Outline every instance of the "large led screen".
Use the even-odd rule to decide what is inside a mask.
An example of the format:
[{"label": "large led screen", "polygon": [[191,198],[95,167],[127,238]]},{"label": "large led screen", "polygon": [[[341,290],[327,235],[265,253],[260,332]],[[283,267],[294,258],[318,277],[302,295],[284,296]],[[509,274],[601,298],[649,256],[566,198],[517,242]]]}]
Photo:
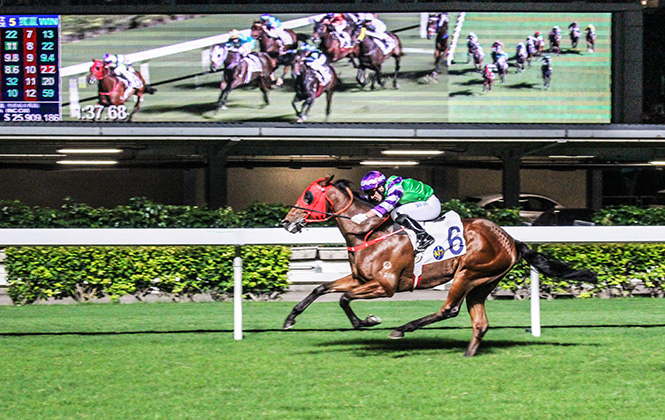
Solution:
[{"label": "large led screen", "polygon": [[[522,13],[449,11],[445,16],[435,18],[440,26],[447,18],[447,31],[441,33],[450,50],[442,56],[439,72],[433,76],[436,33],[431,39],[425,36],[429,13],[379,13],[375,16],[398,38],[401,50],[395,88],[393,81],[397,61],[387,49],[381,70],[384,86],[371,86],[372,71],[365,70],[365,87],[357,81],[358,71],[348,56],[327,63],[333,68],[339,79],[332,92],[329,115],[326,120],[326,94],[323,88],[313,103],[306,122],[361,123],[611,123],[611,13]],[[270,80],[266,103],[256,80],[245,83],[251,77],[237,75],[241,85],[230,90],[224,109],[219,107],[223,70],[211,72],[211,51],[214,45],[226,43],[230,31],[237,30],[243,35],[250,35],[250,29],[260,14],[216,14],[212,15],[174,15],[60,16],[59,67],[62,120],[87,122],[126,121],[134,107],[136,96],[130,95],[123,105],[100,107],[99,101],[108,99],[112,93],[98,94],[100,82],[89,75],[93,60],[101,60],[105,54],[121,54],[155,91],[145,93],[139,109],[132,117],[133,122],[296,122],[297,116],[292,104],[295,96],[294,75],[286,73],[282,87]],[[278,37],[293,30],[300,44],[319,45],[312,37],[315,24],[324,14],[275,14],[282,24]],[[537,51],[523,69],[518,67],[517,46],[540,32],[544,42],[542,53]],[[381,28],[372,27],[353,34],[343,41],[381,43]],[[477,68],[467,45],[471,33],[484,52],[482,63]],[[549,35],[555,26],[560,29],[559,50],[550,44]],[[580,37],[576,46],[572,45],[569,27],[577,21]],[[491,88],[484,83],[487,64],[494,77]],[[507,65],[504,75],[495,57],[503,55]],[[592,28],[595,36],[594,46],[587,45],[586,35]],[[273,79],[278,80],[285,70],[283,64],[275,72]],[[551,78],[546,81],[542,66],[551,67]],[[504,54],[493,51],[497,41],[501,43]],[[259,64],[255,62],[246,64],[250,70]],[[299,110],[303,102],[296,101]]]}]

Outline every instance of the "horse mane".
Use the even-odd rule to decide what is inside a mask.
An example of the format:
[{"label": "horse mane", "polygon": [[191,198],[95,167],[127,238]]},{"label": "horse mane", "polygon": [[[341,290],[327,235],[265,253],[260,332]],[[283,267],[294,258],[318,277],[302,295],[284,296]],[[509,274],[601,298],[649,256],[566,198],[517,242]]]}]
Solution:
[{"label": "horse mane", "polygon": [[355,201],[357,201],[371,208],[375,207],[375,203],[373,203],[364,196],[360,195],[360,192],[355,191],[351,188],[352,182],[348,180],[344,179],[340,179],[333,182],[333,186],[341,191],[345,193],[347,192],[347,187],[352,193]]}]

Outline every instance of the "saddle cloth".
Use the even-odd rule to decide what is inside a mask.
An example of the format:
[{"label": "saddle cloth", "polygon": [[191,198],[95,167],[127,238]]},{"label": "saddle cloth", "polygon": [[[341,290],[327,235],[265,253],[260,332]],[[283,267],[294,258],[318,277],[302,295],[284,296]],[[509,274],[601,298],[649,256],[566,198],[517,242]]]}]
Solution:
[{"label": "saddle cloth", "polygon": [[245,78],[245,83],[249,83],[251,80],[252,73],[258,72],[262,72],[263,68],[262,64],[259,57],[255,54],[249,54],[242,60],[247,63],[248,67],[247,74]]},{"label": "saddle cloth", "polygon": [[372,38],[376,44],[381,50],[384,55],[390,54],[397,45],[396,41],[393,38],[386,35],[386,39],[382,39],[378,37],[374,33],[370,31],[366,31],[366,34],[372,37]]},{"label": "saddle cloth", "polygon": [[332,78],[332,74],[330,68],[326,66],[320,68],[320,72],[319,70],[313,68],[315,74],[321,86],[325,86],[329,84],[331,82]]},{"label": "saddle cloth", "polygon": [[[460,216],[455,212],[451,210],[444,214],[444,216],[436,220],[422,223],[426,231],[435,238],[435,242],[426,249],[422,254],[421,259],[417,256],[414,266],[414,284],[413,288],[415,289],[419,283],[423,265],[430,264],[466,254],[467,249],[464,237],[463,226]],[[415,234],[409,229],[406,230],[415,248],[416,240]]]}]

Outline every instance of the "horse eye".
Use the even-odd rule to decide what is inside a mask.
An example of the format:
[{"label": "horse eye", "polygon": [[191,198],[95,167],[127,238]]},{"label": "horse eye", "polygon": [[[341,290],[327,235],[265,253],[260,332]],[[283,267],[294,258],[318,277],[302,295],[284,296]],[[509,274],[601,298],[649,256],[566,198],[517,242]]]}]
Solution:
[{"label": "horse eye", "polygon": [[313,202],[314,197],[311,191],[307,191],[304,196],[303,199],[305,203],[309,205],[310,204]]}]

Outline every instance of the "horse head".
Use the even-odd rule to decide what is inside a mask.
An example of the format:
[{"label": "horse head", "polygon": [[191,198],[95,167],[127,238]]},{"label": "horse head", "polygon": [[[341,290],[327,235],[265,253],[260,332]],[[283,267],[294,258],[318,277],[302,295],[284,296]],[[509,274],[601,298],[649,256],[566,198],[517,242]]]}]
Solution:
[{"label": "horse head", "polygon": [[311,40],[316,43],[323,39],[324,34],[327,32],[327,23],[325,23],[324,20],[320,21],[315,22],[312,35],[311,36]]},{"label": "horse head", "polygon": [[313,181],[299,198],[296,203],[281,222],[282,226],[291,233],[298,233],[307,223],[311,222],[327,220],[326,217],[330,214],[328,211],[330,201],[327,197],[327,193],[332,187],[333,174]]},{"label": "horse head", "polygon": [[251,37],[257,39],[257,40],[264,36],[265,32],[264,28],[261,22],[257,21],[255,21],[252,25],[250,29],[251,33]]},{"label": "horse head", "polygon": [[93,60],[93,64],[90,68],[90,72],[88,76],[88,83],[91,84],[97,81],[105,78],[109,73],[109,69],[105,67],[104,63],[100,60]]},{"label": "horse head", "polygon": [[210,69],[214,72],[222,68],[231,68],[237,65],[238,59],[240,55],[237,52],[229,50],[227,46],[218,44],[213,46],[211,53],[211,62]]}]

